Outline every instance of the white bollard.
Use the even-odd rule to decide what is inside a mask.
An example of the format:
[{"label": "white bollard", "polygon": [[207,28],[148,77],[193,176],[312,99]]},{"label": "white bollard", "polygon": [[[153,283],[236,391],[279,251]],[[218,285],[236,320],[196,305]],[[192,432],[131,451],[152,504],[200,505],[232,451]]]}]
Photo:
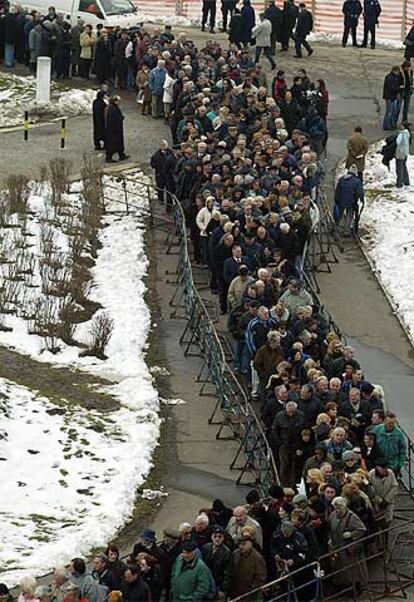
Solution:
[{"label": "white bollard", "polygon": [[50,103],[51,73],[51,58],[42,56],[37,58],[36,94],[36,102],[43,102]]}]

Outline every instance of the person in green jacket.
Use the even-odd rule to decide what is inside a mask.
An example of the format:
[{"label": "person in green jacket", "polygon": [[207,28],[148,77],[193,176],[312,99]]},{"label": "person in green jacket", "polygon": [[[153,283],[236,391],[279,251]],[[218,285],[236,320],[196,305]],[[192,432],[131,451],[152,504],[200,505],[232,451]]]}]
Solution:
[{"label": "person in green jacket", "polygon": [[404,466],[406,459],[406,443],[404,435],[397,425],[397,419],[395,414],[391,412],[387,412],[383,423],[375,426],[372,429],[377,438],[377,443],[385,458],[386,458],[388,467],[393,471],[396,476],[400,475],[401,468]]},{"label": "person in green jacket", "polygon": [[172,602],[200,602],[205,600],[211,598],[211,582],[209,569],[201,559],[196,555],[196,544],[192,541],[188,541],[183,544],[183,552],[177,558],[172,568],[171,583],[171,598]]}]

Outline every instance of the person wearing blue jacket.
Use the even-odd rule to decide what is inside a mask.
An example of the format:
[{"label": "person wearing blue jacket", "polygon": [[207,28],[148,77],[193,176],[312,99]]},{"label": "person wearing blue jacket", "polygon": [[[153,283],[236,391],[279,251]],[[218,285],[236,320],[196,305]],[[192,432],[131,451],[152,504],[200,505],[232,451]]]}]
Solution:
[{"label": "person wearing blue jacket", "polygon": [[367,47],[368,41],[368,35],[371,34],[371,48],[375,50],[375,42],[376,28],[381,11],[381,6],[379,0],[364,0],[364,36],[363,41],[361,45],[363,48]]},{"label": "person wearing blue jacket", "polygon": [[165,65],[165,61],[159,59],[156,67],[151,70],[149,77],[149,87],[151,92],[152,104],[152,117],[155,119],[163,117],[163,104],[164,84],[167,72]]},{"label": "person wearing blue jacket", "polygon": [[410,186],[410,181],[407,166],[407,159],[409,155],[409,151],[411,138],[410,123],[404,122],[402,125],[402,130],[398,135],[396,141],[396,149],[395,153],[397,180],[397,187],[400,188],[403,186]]},{"label": "person wearing blue jacket", "polygon": [[346,174],[340,178],[336,186],[335,193],[335,204],[338,208],[336,220],[339,226],[344,216],[344,235],[347,236],[351,235],[352,224],[356,215],[356,211],[358,207],[358,201],[364,202],[364,192],[362,183],[358,176],[357,167],[353,164]]},{"label": "person wearing blue jacket", "polygon": [[343,6],[342,11],[344,15],[344,29],[342,41],[342,46],[346,47],[350,31],[352,36],[352,43],[353,47],[357,47],[357,33],[358,21],[360,16],[362,12],[362,6],[360,0],[345,0]]}]

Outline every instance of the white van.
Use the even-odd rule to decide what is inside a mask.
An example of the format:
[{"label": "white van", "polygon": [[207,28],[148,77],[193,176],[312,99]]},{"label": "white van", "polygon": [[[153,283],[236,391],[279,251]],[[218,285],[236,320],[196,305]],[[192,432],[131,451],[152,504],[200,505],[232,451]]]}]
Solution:
[{"label": "white van", "polygon": [[75,25],[78,19],[82,19],[87,24],[91,24],[95,30],[97,24],[101,23],[109,30],[119,26],[121,29],[138,29],[142,22],[138,16],[138,10],[130,0],[28,0],[28,2],[20,2],[29,10],[35,10],[46,16],[49,6],[54,6],[57,13],[62,15],[71,25]]}]

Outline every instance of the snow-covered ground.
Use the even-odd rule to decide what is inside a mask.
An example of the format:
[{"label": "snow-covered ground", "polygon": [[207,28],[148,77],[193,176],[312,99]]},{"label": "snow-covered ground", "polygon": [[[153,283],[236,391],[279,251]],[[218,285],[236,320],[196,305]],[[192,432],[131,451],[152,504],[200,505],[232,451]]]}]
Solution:
[{"label": "snow-covered ground", "polygon": [[71,89],[67,90],[56,84],[52,83],[50,103],[36,103],[36,78],[32,76],[25,77],[3,72],[0,72],[0,128],[11,127],[23,124],[25,110],[29,110],[29,122],[36,122],[41,116],[53,117],[65,116],[72,117],[78,115],[91,113],[92,107],[92,102],[96,95],[96,91],[89,89]]},{"label": "snow-covered ground", "polygon": [[396,189],[395,161],[392,161],[390,171],[381,163],[382,155],[378,154],[384,142],[380,142],[371,146],[367,159],[367,166],[364,174],[366,198],[365,208],[362,214],[360,232],[366,253],[375,266],[377,275],[393,304],[395,310],[404,324],[412,340],[414,340],[414,166],[414,155],[408,158],[408,169],[411,176],[412,186]]},{"label": "snow-covered ground", "polygon": [[[142,279],[148,267],[144,246],[145,220],[149,202],[144,187],[137,183],[134,187],[136,207],[130,208],[130,214],[106,215],[100,237],[102,245],[92,271],[90,298],[100,301],[102,308],[98,312],[106,312],[113,321],[113,332],[105,351],[108,359],[80,358],[78,348],[59,343],[60,352],[53,354],[45,350],[43,337],[29,334],[26,320],[21,315],[7,316],[4,323],[14,330],[1,333],[1,342],[40,360],[82,368],[115,382],[104,389],[120,401],[120,409],[105,413],[72,405],[67,408],[37,396],[27,389],[0,379],[0,497],[2,501],[0,516],[0,579],[12,586],[25,572],[40,574],[76,555],[86,554],[92,547],[105,545],[126,522],[132,511],[137,487],[142,484],[151,467],[151,455],[158,441],[160,423],[158,395],[153,385],[153,379],[144,359],[147,338],[151,325],[150,313],[144,299],[145,285]],[[48,208],[48,197],[35,188],[29,199],[30,216],[26,228],[33,242],[32,253],[39,253],[39,220]],[[75,338],[87,340],[90,324],[82,323],[76,327]],[[119,211],[122,206],[112,201],[107,208]],[[111,189],[111,196],[120,199],[123,192]],[[67,242],[62,234],[58,240],[62,250]],[[108,180],[107,184],[116,185],[116,180]],[[34,280],[35,285],[38,274],[35,267]]]}]

